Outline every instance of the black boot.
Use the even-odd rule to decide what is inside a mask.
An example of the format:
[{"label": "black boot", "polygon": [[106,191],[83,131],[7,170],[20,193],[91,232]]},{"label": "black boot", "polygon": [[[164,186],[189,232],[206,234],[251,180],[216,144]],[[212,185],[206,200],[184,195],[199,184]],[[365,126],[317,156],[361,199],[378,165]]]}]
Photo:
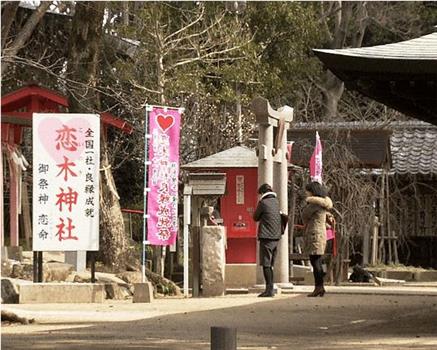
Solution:
[{"label": "black boot", "polygon": [[257,296],[260,297],[273,297],[274,295],[273,275],[273,271],[272,267],[263,267],[263,271],[266,284],[266,288],[264,292]]},{"label": "black boot", "polygon": [[326,291],[325,290],[323,286],[316,286],[313,292],[307,295],[307,297],[316,297],[318,296],[323,297]]}]

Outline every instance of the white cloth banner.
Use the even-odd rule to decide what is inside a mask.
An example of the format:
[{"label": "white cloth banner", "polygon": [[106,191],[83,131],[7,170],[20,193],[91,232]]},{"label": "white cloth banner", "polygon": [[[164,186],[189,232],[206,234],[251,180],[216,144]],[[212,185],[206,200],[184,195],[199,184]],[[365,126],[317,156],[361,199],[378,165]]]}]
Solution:
[{"label": "white cloth banner", "polygon": [[33,118],[33,251],[94,251],[99,249],[99,173],[100,151],[100,119],[98,115],[92,114],[44,114],[34,113]]}]

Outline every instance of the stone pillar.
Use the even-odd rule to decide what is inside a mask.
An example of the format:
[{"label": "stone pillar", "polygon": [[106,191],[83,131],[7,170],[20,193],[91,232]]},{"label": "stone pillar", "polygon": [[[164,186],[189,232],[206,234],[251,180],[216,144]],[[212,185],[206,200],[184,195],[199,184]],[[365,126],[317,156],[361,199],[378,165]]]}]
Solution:
[{"label": "stone pillar", "polygon": [[223,296],[225,292],[225,244],[224,240],[225,234],[224,226],[202,226],[201,239],[202,243],[201,247],[202,263],[202,296],[208,297]]},{"label": "stone pillar", "polygon": [[[259,124],[258,161],[258,187],[263,184],[266,183],[273,185],[273,159],[272,155],[273,145],[273,126],[266,124]],[[263,284],[264,280],[262,268],[259,263],[259,242],[257,239],[256,250],[257,248],[256,261],[256,284]]]},{"label": "stone pillar", "polygon": [[[280,142],[280,149],[278,150],[274,160],[273,189],[277,193],[281,211],[288,214],[288,174],[286,154],[286,136],[288,127],[288,123],[285,123],[285,127]],[[283,283],[289,283],[289,265],[288,230],[286,229],[280,241],[278,248],[278,254],[274,269],[274,282]]]}]

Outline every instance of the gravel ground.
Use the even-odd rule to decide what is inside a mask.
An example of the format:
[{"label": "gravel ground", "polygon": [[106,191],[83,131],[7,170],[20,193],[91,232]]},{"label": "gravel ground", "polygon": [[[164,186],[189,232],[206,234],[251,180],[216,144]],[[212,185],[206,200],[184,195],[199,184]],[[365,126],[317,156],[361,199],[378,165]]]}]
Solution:
[{"label": "gravel ground", "polygon": [[323,298],[308,298],[303,294],[284,295],[273,298],[259,298],[253,295],[231,295],[219,298],[177,299],[173,298],[159,299],[150,304],[133,304],[129,302],[109,302],[102,304],[76,304],[2,305],[6,309],[16,312],[20,316],[35,318],[37,324],[27,325],[2,325],[2,349],[182,349],[210,349],[210,326],[236,327],[238,349],[325,349],[329,350],[356,349],[380,349],[384,350],[403,349],[437,349],[437,296],[371,295],[328,294]]}]

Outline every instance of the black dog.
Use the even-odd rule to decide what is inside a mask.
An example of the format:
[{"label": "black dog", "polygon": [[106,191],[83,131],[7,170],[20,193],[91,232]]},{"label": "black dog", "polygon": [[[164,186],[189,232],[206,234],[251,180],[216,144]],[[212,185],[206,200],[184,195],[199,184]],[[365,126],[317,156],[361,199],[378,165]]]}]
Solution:
[{"label": "black dog", "polygon": [[350,275],[349,280],[352,282],[370,282],[373,278],[372,274],[366,270],[361,266],[357,264],[353,268],[353,273]]}]

